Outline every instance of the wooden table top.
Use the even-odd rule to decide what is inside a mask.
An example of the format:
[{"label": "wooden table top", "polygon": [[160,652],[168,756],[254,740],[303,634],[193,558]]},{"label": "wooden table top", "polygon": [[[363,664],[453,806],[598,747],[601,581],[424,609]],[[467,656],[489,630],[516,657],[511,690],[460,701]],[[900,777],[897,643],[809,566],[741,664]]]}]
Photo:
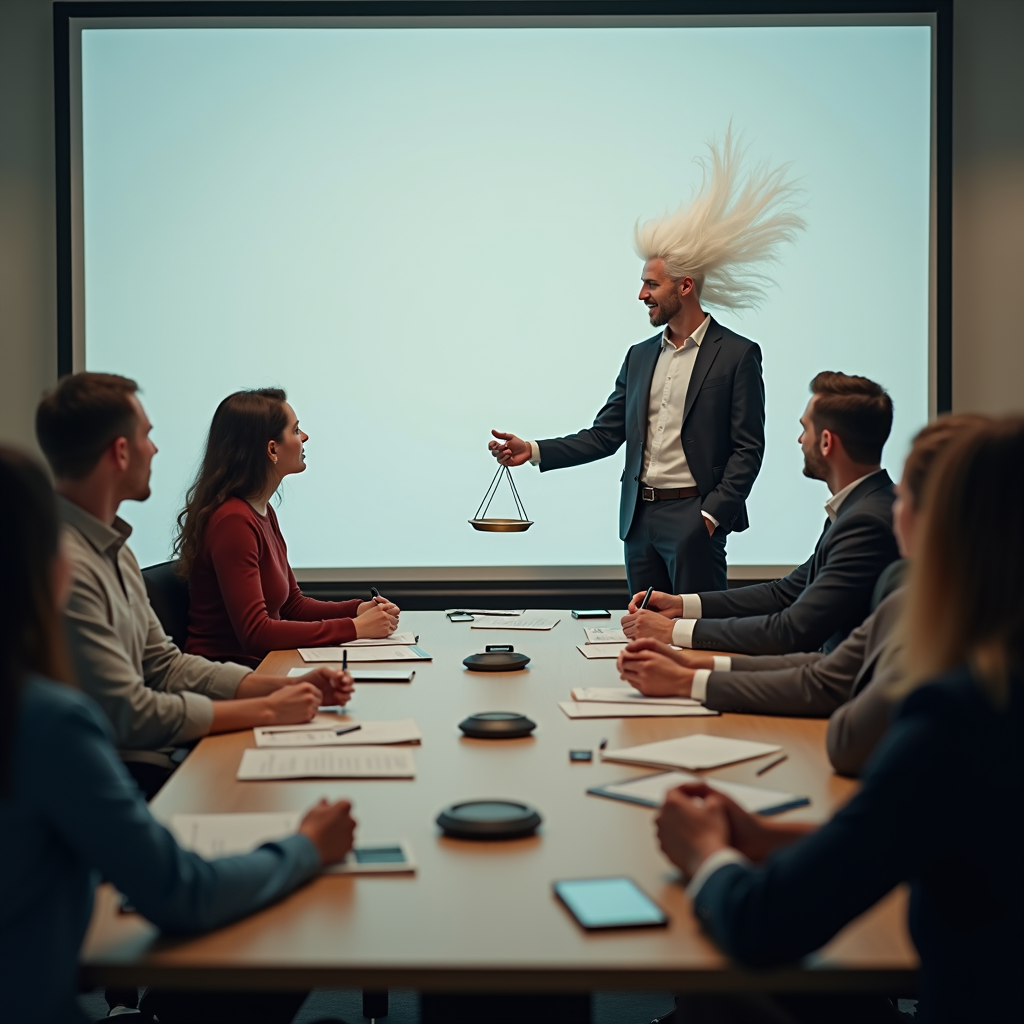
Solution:
[{"label": "wooden table top", "polygon": [[[441,612],[405,612],[400,627],[417,633],[434,661],[417,663],[412,684],[359,683],[349,710],[362,720],[416,719],[425,739],[415,750],[416,780],[332,780],[237,782],[234,776],[244,749],[255,745],[251,731],[205,738],[158,794],[151,809],[165,823],[176,813],[277,811],[306,808],[321,796],[352,799],[361,842],[407,840],[419,865],[416,876],[322,876],[273,907],[213,933],[193,938],[165,938],[139,916],[117,914],[112,892],[102,887],[82,956],[87,984],[194,987],[577,991],[625,989],[668,990],[912,990],[918,961],[905,928],[906,895],[899,889],[841,932],[803,968],[751,974],[734,968],[700,930],[675,871],[656,846],[651,809],[585,794],[586,788],[650,772],[596,759],[602,738],[613,748],[701,732],[781,744],[789,759],[758,780],[754,772],[765,760],[732,765],[705,774],[808,795],[811,805],[786,813],[788,820],[824,821],[851,796],[857,784],[833,775],[824,748],[826,721],[727,714],[718,717],[569,720],[557,706],[577,686],[620,686],[613,660],[586,660],[575,648],[584,641],[583,625],[562,611],[560,624],[549,632],[482,630],[448,621]],[[670,927],[586,934],[555,899],[550,886],[555,879],[629,875],[668,912]],[[434,822],[439,810],[458,800],[490,797],[523,800],[537,808],[545,819],[537,836],[513,841],[475,842],[443,837]],[[524,712],[538,724],[528,739],[492,741],[463,738],[456,725],[468,714],[492,710]],[[491,643],[510,642],[533,659],[525,671],[497,674],[467,672],[461,659]],[[259,671],[280,674],[302,663],[295,650],[270,654]],[[570,748],[594,749],[594,763],[569,763]]]}]

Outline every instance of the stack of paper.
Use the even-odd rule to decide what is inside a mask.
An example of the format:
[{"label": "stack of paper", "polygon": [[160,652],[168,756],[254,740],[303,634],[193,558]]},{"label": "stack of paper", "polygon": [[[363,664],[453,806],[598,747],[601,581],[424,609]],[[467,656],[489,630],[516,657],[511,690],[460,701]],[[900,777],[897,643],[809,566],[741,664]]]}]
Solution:
[{"label": "stack of paper", "polygon": [[494,609],[470,608],[460,608],[458,609],[446,609],[444,614],[468,614],[490,616],[500,616],[504,617],[515,616],[520,616],[525,614],[526,609],[506,609],[502,610]]},{"label": "stack of paper", "polygon": [[362,647],[389,646],[401,645],[408,646],[414,645],[419,640],[413,632],[395,632],[384,638],[366,638],[358,639],[344,643],[341,647],[349,649]]},{"label": "stack of paper", "polygon": [[312,749],[246,749],[235,778],[242,781],[314,778],[415,778],[415,767],[411,750],[399,747],[367,746],[350,748],[332,747]]},{"label": "stack of paper", "polygon": [[[253,730],[257,747],[288,748],[322,746],[353,746],[384,745],[421,742],[422,735],[413,719],[359,723],[349,719],[326,720],[320,717],[310,724],[272,727],[258,727]],[[357,724],[361,727],[355,731],[344,731]]]},{"label": "stack of paper", "polygon": [[560,621],[559,617],[547,615],[521,615],[517,616],[490,616],[483,621],[477,621],[472,624],[471,629],[503,629],[526,630],[550,630]]},{"label": "stack of paper", "polygon": [[572,690],[571,695],[574,701],[581,702],[598,702],[621,703],[640,705],[661,704],[679,706],[692,706],[700,703],[694,699],[687,697],[657,697],[645,696],[632,687],[617,687],[613,688],[591,687],[580,687]]},{"label": "stack of paper", "polygon": [[[408,683],[412,681],[415,676],[415,670],[398,668],[386,670],[378,670],[350,668],[349,673],[355,682],[360,683],[375,682],[393,682]],[[310,666],[293,668],[288,671],[288,677],[301,677],[311,671]]]},{"label": "stack of paper", "polygon": [[677,768],[691,770],[708,769],[763,756],[781,750],[781,746],[703,734],[694,734],[688,736],[621,749],[604,751],[601,756],[605,760],[662,768]]},{"label": "stack of paper", "polygon": [[621,628],[599,627],[585,627],[586,644],[603,644],[607,643],[624,644],[628,643],[628,639]]},{"label": "stack of paper", "polygon": [[[195,852],[208,859],[249,853],[264,844],[285,839],[296,832],[303,816],[303,812],[272,812],[266,813],[214,814],[179,814],[172,817],[170,829],[182,848]],[[388,850],[395,850],[395,855],[387,858],[380,856],[383,846],[369,847],[362,843],[348,854],[344,861],[324,868],[324,872],[344,874],[413,872],[416,866],[407,844],[397,842],[388,845]],[[378,853],[376,857],[365,854]]]},{"label": "stack of paper", "polygon": [[306,663],[342,663],[343,651],[347,653],[348,662],[431,660],[431,655],[418,646],[406,646],[385,644],[365,647],[345,647],[299,648],[298,653]]},{"label": "stack of paper", "polygon": [[808,797],[710,778],[702,778],[683,772],[666,772],[587,789],[588,793],[657,808],[661,806],[668,792],[685,783],[701,782],[731,798],[746,811],[767,816],[810,803]]},{"label": "stack of paper", "polygon": [[577,645],[577,649],[588,659],[616,659],[621,651],[625,649],[626,643],[599,643],[591,644],[589,643],[584,645]]},{"label": "stack of paper", "polygon": [[630,702],[565,701],[559,703],[560,709],[571,719],[649,717],[691,717],[716,716],[720,713],[693,702],[682,705],[648,702]]}]

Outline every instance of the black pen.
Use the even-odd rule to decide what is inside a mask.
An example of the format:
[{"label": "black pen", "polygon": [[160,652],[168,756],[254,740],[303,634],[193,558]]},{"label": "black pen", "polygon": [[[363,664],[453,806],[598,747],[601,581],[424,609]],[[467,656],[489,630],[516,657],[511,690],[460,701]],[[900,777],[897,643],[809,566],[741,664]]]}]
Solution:
[{"label": "black pen", "polygon": [[381,596],[379,591],[375,586],[370,588],[371,597],[375,599]]},{"label": "black pen", "polygon": [[648,588],[646,593],[640,605],[638,610],[642,610],[646,608],[651,597],[653,592],[653,586]]},{"label": "black pen", "polygon": [[[342,735],[362,729],[360,724],[355,724],[338,729],[334,731],[335,735]],[[269,735],[285,734],[302,731],[293,729],[264,729],[262,734]],[[325,731],[313,725],[309,726],[310,731]]]},{"label": "black pen", "polygon": [[347,671],[347,662],[348,658],[347,653],[347,649],[343,647],[342,664],[342,672]]},{"label": "black pen", "polygon": [[772,768],[788,759],[788,755],[782,753],[782,755],[761,768],[757,770],[755,774],[759,776],[765,773]]}]

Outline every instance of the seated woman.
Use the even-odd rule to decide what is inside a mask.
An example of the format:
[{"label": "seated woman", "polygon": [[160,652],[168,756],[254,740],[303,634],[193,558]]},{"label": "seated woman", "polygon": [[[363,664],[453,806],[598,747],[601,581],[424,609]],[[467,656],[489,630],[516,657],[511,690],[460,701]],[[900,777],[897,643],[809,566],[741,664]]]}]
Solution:
[{"label": "seated woman", "polygon": [[862,789],[829,822],[816,829],[758,819],[700,783],[670,792],[657,820],[661,848],[688,878],[696,915],[734,960],[756,969],[791,962],[816,949],[902,882],[910,883],[909,929],[921,958],[921,995],[918,1018],[923,1021],[1020,1021],[1024,1015],[1020,965],[1024,960],[1024,817],[1024,609],[1024,418],[975,427],[951,444],[933,470],[910,575],[905,613],[905,652],[910,692],[866,769]]},{"label": "seated woman", "polygon": [[[632,641],[618,658],[619,676],[647,696],[691,696],[718,711],[830,718],[827,746],[832,765],[842,774],[858,775],[889,726],[896,687],[903,677],[899,624],[907,589],[902,586],[885,596],[865,622],[827,656],[819,652],[783,655],[716,657],[705,651],[677,650],[650,638]],[[966,414],[942,416],[918,432],[906,460],[893,507],[893,529],[902,559],[913,559],[917,524],[922,511],[928,474],[938,458],[964,431],[988,422],[984,417]]]},{"label": "seated woman", "polygon": [[285,476],[306,471],[303,446],[308,439],[282,389],[268,388],[234,393],[222,401],[214,414],[200,472],[188,493],[185,508],[178,517],[179,532],[175,547],[181,575],[189,580],[190,604],[186,653],[255,666],[272,650],[334,645],[362,638],[386,638],[397,627],[399,608],[380,596],[370,601],[321,601],[303,597],[288,562],[286,546],[270,501]]},{"label": "seated woman", "polygon": [[70,684],[61,612],[70,584],[70,566],[59,544],[59,525],[53,492],[41,468],[22,455],[0,448],[0,529],[10,541],[5,559],[5,584],[0,590],[0,830],[0,956],[4,977],[17,981],[4,987],[5,1020],[59,1022],[84,1020],[76,1001],[79,951],[90,917],[96,880],[110,880],[144,916],[160,927],[178,932],[215,928],[275,901],[316,875],[323,864],[341,860],[352,846],[355,825],[347,802],[321,802],[304,817],[296,835],[247,854],[208,861],[179,847],[170,833],[157,823],[112,746],[108,721],[97,705]]}]

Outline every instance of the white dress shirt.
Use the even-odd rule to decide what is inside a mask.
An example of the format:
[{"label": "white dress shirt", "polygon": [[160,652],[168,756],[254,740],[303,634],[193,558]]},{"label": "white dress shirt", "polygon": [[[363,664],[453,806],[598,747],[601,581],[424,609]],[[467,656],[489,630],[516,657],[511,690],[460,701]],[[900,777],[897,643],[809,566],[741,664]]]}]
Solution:
[{"label": "white dress shirt", "polygon": [[[647,434],[643,454],[641,485],[663,489],[687,488],[696,486],[683,449],[681,429],[687,392],[698,352],[711,320],[707,315],[700,325],[677,347],[669,338],[669,327],[663,331],[659,356],[655,366],[649,397]],[[539,465],[541,460],[539,444],[530,440],[531,451],[530,464]],[[702,511],[702,515],[717,527],[719,523],[714,517]]]},{"label": "white dress shirt", "polygon": [[[682,605],[682,617],[673,625],[672,642],[676,647],[692,648],[692,637],[696,620],[701,618],[702,612],[700,597],[696,594],[681,595]],[[877,470],[873,470],[852,482],[831,496],[824,506],[826,512],[831,522],[835,522],[840,508],[852,491]],[[703,690],[700,698],[694,692],[695,699],[703,700]],[[706,689],[706,675],[702,681],[702,686]],[[697,688],[697,678],[695,677],[693,686]]]}]

